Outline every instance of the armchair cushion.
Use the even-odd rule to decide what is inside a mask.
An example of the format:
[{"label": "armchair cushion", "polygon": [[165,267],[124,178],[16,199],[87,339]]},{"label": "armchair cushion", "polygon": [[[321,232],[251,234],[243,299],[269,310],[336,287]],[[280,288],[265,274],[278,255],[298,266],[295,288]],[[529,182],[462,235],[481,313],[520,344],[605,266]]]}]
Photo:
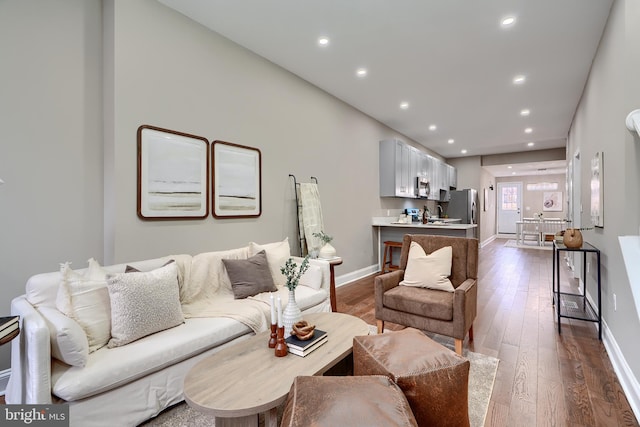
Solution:
[{"label": "armchair cushion", "polygon": [[448,277],[451,275],[452,255],[452,246],[446,246],[436,250],[427,255],[422,247],[417,242],[411,242],[404,278],[400,285],[425,288],[449,292],[453,292],[454,288]]},{"label": "armchair cushion", "polygon": [[383,302],[384,306],[397,311],[419,316],[423,316],[446,321],[451,321],[453,318],[453,293],[429,289],[398,286],[384,293],[383,298]]}]

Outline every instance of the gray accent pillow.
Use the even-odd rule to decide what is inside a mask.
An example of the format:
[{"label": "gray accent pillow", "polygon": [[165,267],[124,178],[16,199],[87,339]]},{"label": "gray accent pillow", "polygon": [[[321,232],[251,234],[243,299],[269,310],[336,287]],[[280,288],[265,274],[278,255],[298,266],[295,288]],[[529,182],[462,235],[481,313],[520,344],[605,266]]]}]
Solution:
[{"label": "gray accent pillow", "polygon": [[265,250],[262,250],[255,255],[245,260],[222,259],[231,283],[235,299],[241,299],[256,295],[263,292],[272,292],[277,290],[273,280],[269,266]]},{"label": "gray accent pillow", "polygon": [[180,305],[176,263],[171,263],[150,272],[142,272],[122,273],[109,276],[107,283],[111,304],[111,338],[108,343],[108,348],[122,346],[148,335],[182,324],[184,319]]}]

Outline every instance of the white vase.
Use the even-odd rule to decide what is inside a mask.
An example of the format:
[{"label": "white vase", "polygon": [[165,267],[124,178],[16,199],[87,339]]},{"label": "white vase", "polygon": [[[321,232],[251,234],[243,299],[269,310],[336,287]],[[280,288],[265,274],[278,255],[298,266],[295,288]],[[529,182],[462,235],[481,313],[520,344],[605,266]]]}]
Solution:
[{"label": "white vase", "polygon": [[302,315],[301,311],[296,302],[295,297],[295,291],[290,289],[289,294],[289,299],[287,305],[282,313],[282,318],[284,329],[284,334],[285,338],[289,336],[293,325],[302,319]]},{"label": "white vase", "polygon": [[320,250],[319,254],[320,258],[326,259],[330,259],[335,257],[336,255],[336,250],[330,243],[326,243]]}]

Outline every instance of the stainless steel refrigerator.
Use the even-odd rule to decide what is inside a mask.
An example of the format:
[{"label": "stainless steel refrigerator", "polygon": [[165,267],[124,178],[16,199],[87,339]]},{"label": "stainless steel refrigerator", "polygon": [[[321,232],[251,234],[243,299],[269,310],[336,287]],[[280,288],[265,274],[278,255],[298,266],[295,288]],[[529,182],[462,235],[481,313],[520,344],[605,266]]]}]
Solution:
[{"label": "stainless steel refrigerator", "polygon": [[460,218],[462,224],[477,224],[478,220],[478,199],[477,190],[473,189],[462,189],[464,190],[452,191],[450,193],[450,198],[447,211],[449,218]]}]

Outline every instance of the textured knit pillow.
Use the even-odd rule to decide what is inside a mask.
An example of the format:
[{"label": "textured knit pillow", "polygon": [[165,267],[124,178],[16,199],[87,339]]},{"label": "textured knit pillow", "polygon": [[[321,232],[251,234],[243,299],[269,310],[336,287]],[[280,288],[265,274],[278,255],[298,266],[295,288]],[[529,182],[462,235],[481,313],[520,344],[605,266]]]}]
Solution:
[{"label": "textured knit pillow", "polygon": [[281,287],[286,285],[286,277],[282,274],[281,269],[285,264],[291,255],[289,242],[287,236],[283,241],[261,245],[253,242],[249,242],[249,256],[253,256],[263,250],[266,252],[269,268],[275,285]]},{"label": "textured knit pillow", "polygon": [[426,288],[451,292],[454,292],[454,288],[448,277],[451,275],[452,255],[452,247],[449,246],[441,248],[427,255],[422,247],[417,242],[411,242],[404,278],[400,285]]},{"label": "textured knit pillow", "polygon": [[222,259],[231,283],[235,299],[241,299],[256,295],[263,292],[272,292],[277,290],[270,270],[265,251],[263,250],[255,255],[245,260]]},{"label": "textured knit pillow", "polygon": [[109,348],[121,346],[146,336],[178,325],[185,322],[180,305],[176,263],[171,263],[163,267],[149,272],[121,273],[110,276],[107,282],[108,290],[111,302],[111,338],[108,343]]},{"label": "textured knit pillow", "polygon": [[89,262],[89,267],[82,273],[73,271],[68,263],[62,264],[61,269],[62,280],[59,287],[56,303],[58,310],[78,323],[84,331],[87,337],[90,353],[106,345],[110,338],[110,331],[111,323],[110,314],[111,310],[106,281],[106,273],[95,259],[91,258]]},{"label": "textured knit pillow", "polygon": [[78,323],[65,315],[55,308],[42,306],[38,309],[39,313],[45,320],[49,329],[50,333],[51,353],[53,357],[69,365],[73,366],[84,367],[86,364],[89,352],[89,346],[86,334]]}]

